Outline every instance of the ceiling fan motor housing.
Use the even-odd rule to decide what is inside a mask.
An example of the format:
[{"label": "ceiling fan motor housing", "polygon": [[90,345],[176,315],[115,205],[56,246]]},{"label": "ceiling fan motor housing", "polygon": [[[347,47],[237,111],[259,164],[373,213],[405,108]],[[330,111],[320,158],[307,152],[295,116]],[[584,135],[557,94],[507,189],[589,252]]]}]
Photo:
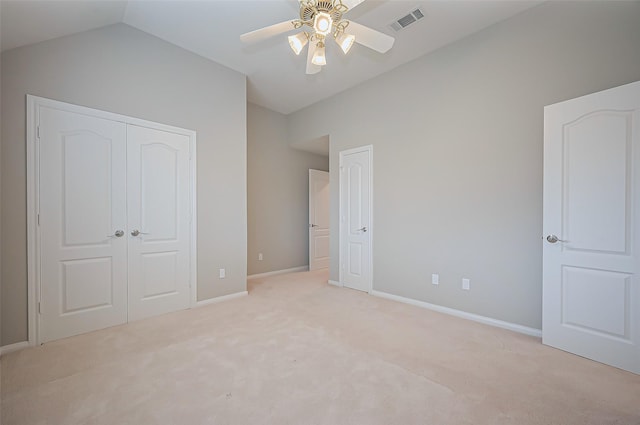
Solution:
[{"label": "ceiling fan motor housing", "polygon": [[343,30],[346,26],[346,21],[342,22],[342,15],[348,11],[348,8],[343,4],[341,0],[311,0],[307,1],[303,0],[300,3],[300,24],[308,26],[315,29],[314,27],[316,16],[320,13],[328,14],[332,20],[332,27],[330,32],[335,33],[338,31]]}]

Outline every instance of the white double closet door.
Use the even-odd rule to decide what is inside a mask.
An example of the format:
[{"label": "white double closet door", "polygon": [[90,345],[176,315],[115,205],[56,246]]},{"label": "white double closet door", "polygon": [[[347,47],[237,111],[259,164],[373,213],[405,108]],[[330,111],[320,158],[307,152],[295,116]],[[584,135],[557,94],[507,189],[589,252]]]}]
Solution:
[{"label": "white double closet door", "polygon": [[38,111],[39,191],[40,300],[39,341],[45,342],[189,307],[190,303],[191,192],[190,181],[190,136],[48,107],[40,107]]}]

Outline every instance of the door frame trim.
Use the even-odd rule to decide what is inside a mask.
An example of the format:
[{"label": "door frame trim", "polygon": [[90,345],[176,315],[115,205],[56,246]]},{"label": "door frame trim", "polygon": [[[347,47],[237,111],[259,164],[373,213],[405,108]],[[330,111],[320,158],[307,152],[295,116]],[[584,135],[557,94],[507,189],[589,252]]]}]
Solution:
[{"label": "door frame trim", "polygon": [[373,207],[373,144],[363,146],[344,150],[339,152],[339,231],[339,280],[340,286],[344,287],[343,270],[345,263],[343,255],[346,251],[344,244],[345,230],[342,218],[344,209],[343,198],[343,168],[344,156],[361,152],[369,152],[369,198],[368,219],[369,223],[368,232],[370,234],[369,243],[368,266],[369,266],[368,275],[369,276],[367,293],[371,294],[373,290],[373,256],[374,234]]},{"label": "door frame trim", "polygon": [[189,169],[190,215],[190,230],[191,234],[190,253],[190,285],[189,308],[195,307],[197,302],[197,234],[196,151],[196,131],[181,128],[109,112],[27,94],[26,104],[27,112],[26,146],[27,174],[27,279],[28,343],[32,346],[40,344],[40,328],[38,308],[41,295],[40,287],[41,283],[40,268],[40,233],[38,224],[39,204],[39,166],[40,162],[38,130],[39,112],[39,107],[48,107],[59,110],[81,114],[103,119],[180,134],[189,137],[190,143]]}]

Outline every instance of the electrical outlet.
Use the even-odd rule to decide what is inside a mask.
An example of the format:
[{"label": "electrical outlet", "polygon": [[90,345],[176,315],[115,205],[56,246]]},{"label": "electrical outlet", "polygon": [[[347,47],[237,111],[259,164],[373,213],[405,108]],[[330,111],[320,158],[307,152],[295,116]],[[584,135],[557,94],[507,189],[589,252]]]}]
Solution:
[{"label": "electrical outlet", "polygon": [[260,253],[258,255],[258,261],[263,261],[263,255],[264,254]]},{"label": "electrical outlet", "polygon": [[438,285],[439,283],[439,275],[437,274],[432,274],[432,284],[434,285]]},{"label": "electrical outlet", "polygon": [[462,289],[465,290],[470,290],[470,279],[464,278],[462,280]]},{"label": "electrical outlet", "polygon": [[220,268],[222,269],[219,269],[219,278],[222,279],[226,277],[226,272],[224,268]]}]

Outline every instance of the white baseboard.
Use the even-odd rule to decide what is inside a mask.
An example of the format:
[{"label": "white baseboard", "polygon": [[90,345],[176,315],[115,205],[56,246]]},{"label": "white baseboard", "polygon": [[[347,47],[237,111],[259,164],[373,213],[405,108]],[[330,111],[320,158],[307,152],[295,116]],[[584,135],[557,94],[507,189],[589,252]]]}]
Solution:
[{"label": "white baseboard", "polygon": [[248,291],[241,291],[243,292],[232,293],[232,294],[216,297],[209,299],[204,300],[196,302],[196,307],[200,307],[204,306],[218,303],[242,297],[248,295]]},{"label": "white baseboard", "polygon": [[266,277],[283,274],[308,271],[310,267],[306,266],[301,266],[287,269],[268,272],[250,275],[246,277],[248,280],[253,279]]},{"label": "white baseboard", "polygon": [[378,297],[400,302],[427,309],[446,314],[481,323],[540,338],[542,337],[542,330],[487,317],[462,311],[421,301],[373,290],[370,294]]},{"label": "white baseboard", "polygon": [[327,280],[328,284],[339,287],[343,287],[343,284],[337,281],[331,280]]},{"label": "white baseboard", "polygon": [[29,342],[27,341],[24,341],[20,342],[0,347],[0,356],[4,355],[8,353],[24,349],[30,346]]}]

